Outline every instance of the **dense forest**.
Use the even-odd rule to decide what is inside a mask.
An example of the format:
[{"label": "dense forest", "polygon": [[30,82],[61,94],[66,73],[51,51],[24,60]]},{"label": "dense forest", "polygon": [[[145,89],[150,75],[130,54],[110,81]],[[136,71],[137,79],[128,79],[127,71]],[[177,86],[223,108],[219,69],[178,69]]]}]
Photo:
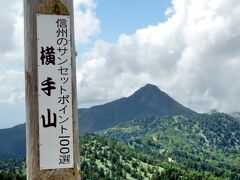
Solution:
[{"label": "dense forest", "polygon": [[[210,179],[217,179],[209,173],[183,169],[177,164],[168,160],[163,160],[157,159],[150,155],[145,154],[139,151],[134,150],[133,148],[123,143],[101,135],[85,135],[81,140],[80,152],[81,156],[81,175],[83,179],[90,179],[94,180],[99,179],[110,179],[108,180],[117,179],[180,179],[197,179],[201,178]],[[10,160],[1,162],[0,167],[1,171],[0,175],[0,179],[3,180],[14,179],[19,180],[26,179],[25,172],[25,158],[20,158],[18,159]]]},{"label": "dense forest", "polygon": [[160,179],[202,179],[218,179],[218,177],[210,173],[202,171],[196,171],[191,169],[187,169],[175,162],[168,159],[160,159],[148,154],[136,150],[130,146],[123,143],[101,135],[88,135],[81,139],[82,144],[80,152],[81,152],[81,172],[83,179],[110,179],[108,180],[117,179],[151,179],[155,180]]},{"label": "dense forest", "polygon": [[[175,179],[198,180],[202,179],[211,180],[211,179],[240,180],[240,122],[238,118],[222,113],[214,111],[209,114],[199,114],[183,106],[155,86],[149,84],[137,90],[134,94],[126,98],[122,98],[112,102],[90,108],[83,109],[79,109],[79,120],[81,136],[80,139],[80,151],[81,175],[84,180],[93,179],[93,180],[104,179],[108,180],[121,179],[135,179],[139,180],[144,179]],[[0,129],[0,180],[9,179],[26,179],[26,163],[23,157],[26,152],[25,123],[8,129]]]},{"label": "dense forest", "polygon": [[210,115],[206,114],[196,115],[190,118],[187,118],[183,116],[148,117],[137,119],[130,122],[124,123],[114,128],[109,129],[103,132],[106,135],[119,140],[126,142],[136,150],[149,154],[159,159],[163,160],[169,158],[174,162],[176,162],[182,169],[189,169],[202,172],[208,172],[217,177],[235,179],[240,178],[240,124],[238,121],[226,114],[218,113]]},{"label": "dense forest", "polygon": [[[80,149],[81,175],[84,180],[91,180],[102,179],[106,180],[131,179],[150,179],[154,180],[163,179],[180,179],[193,180],[197,179],[215,180],[219,179],[234,180],[240,180],[240,125],[239,121],[226,114],[218,113],[210,115],[206,114],[194,115],[190,117],[180,116],[166,116],[162,117],[148,116],[134,119],[128,122],[122,123],[112,128],[107,129],[94,134],[86,134],[80,138]],[[24,158],[17,158],[13,159],[0,161],[0,179],[26,179],[26,164]]]},{"label": "dense forest", "polygon": [[0,162],[0,180],[24,180],[26,179],[26,175],[25,170],[26,172],[26,167],[25,158],[18,158],[9,160],[1,161]]},{"label": "dense forest", "polygon": [[[186,165],[169,158],[163,157],[156,157],[134,149],[133,147],[122,142],[114,140],[108,137],[101,135],[86,135],[80,139],[81,171],[81,175],[83,179],[95,180],[98,179],[110,180],[115,179],[150,179],[154,180],[161,179],[184,179],[188,180],[203,179],[209,180],[222,179],[240,179],[240,173],[231,173],[231,171],[227,171],[229,174],[226,173],[226,167],[218,167],[216,171],[208,172],[207,168],[212,167],[205,163],[205,169],[200,169],[195,167],[187,168],[192,165]],[[17,159],[0,162],[0,179],[6,180],[11,179],[21,180],[26,179],[25,172],[25,158],[20,158]],[[196,159],[189,158],[187,163],[194,164]]]}]

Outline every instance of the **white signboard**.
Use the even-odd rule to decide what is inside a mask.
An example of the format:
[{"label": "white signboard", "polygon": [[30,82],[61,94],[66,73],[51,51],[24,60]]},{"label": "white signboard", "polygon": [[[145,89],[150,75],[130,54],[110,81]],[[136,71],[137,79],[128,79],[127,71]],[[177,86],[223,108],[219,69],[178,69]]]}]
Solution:
[{"label": "white signboard", "polygon": [[40,169],[48,169],[69,168],[73,167],[73,129],[72,110],[72,82],[71,59],[70,25],[70,16],[52,15],[43,15],[37,14],[38,56],[38,92],[39,114],[39,129]]}]

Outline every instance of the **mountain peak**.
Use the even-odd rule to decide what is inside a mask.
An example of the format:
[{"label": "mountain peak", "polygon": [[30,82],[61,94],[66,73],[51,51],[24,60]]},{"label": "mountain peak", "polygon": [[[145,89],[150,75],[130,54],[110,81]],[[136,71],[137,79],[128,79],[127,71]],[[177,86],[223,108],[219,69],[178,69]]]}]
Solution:
[{"label": "mountain peak", "polygon": [[134,94],[130,96],[130,98],[141,99],[141,100],[145,99],[145,101],[155,101],[156,99],[158,100],[162,100],[167,98],[168,99],[170,98],[166,93],[162,91],[155,85],[149,84],[147,84],[141,88],[134,93]]},{"label": "mountain peak", "polygon": [[134,93],[133,96],[139,95],[142,96],[156,95],[162,93],[163,93],[156,85],[148,84],[147,84],[141,88]]},{"label": "mountain peak", "polygon": [[140,90],[153,90],[151,91],[155,90],[153,91],[159,91],[157,92],[161,91],[156,85],[150,84],[146,84],[146,85],[139,89]]},{"label": "mountain peak", "polygon": [[150,89],[158,89],[159,91],[159,89],[156,85],[150,84],[149,83],[147,84],[141,88]]},{"label": "mountain peak", "polygon": [[89,109],[79,110],[79,118],[81,122],[82,126],[80,128],[80,132],[84,133],[87,132],[92,132],[102,130],[107,128],[112,127],[122,122],[126,122],[138,117],[149,116],[161,116],[182,115],[187,116],[196,113],[185,107],[174,100],[169,95],[162,91],[156,86],[151,84],[148,84],[138,90],[130,96],[126,98],[122,98],[106,104],[98,106]]}]

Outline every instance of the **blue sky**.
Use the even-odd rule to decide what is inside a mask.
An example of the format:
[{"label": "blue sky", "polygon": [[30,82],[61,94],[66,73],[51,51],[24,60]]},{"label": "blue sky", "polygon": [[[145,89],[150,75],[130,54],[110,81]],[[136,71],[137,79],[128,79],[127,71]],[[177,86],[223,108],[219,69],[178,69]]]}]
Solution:
[{"label": "blue sky", "polygon": [[[164,13],[166,8],[170,6],[170,1],[166,0],[150,0],[152,1],[142,0],[139,1],[135,0],[130,1],[124,0],[119,1],[107,0],[98,0],[94,2],[94,9],[92,13],[94,14],[96,19],[100,20],[99,32],[94,32],[87,37],[87,40],[77,44],[77,48],[78,56],[77,60],[78,64],[81,64],[81,54],[90,51],[93,47],[96,41],[101,40],[111,43],[115,43],[118,39],[121,34],[130,34],[134,33],[137,29],[146,27],[150,25],[154,25],[165,19]],[[0,116],[1,114],[0,128],[5,128],[13,126],[17,124],[25,122],[25,109],[24,98],[18,102],[4,102],[0,103]],[[15,61],[12,63],[1,63],[0,72],[5,72],[12,69],[23,73],[24,69],[23,64],[23,54],[19,54],[19,62]],[[21,16],[18,18],[22,18],[22,8],[19,2],[5,2],[11,7],[10,10],[15,11],[20,11],[14,16]],[[16,83],[18,87],[22,89],[24,85],[24,79],[22,78],[16,81],[12,81],[11,83]],[[78,5],[81,6],[81,10],[84,12],[88,11],[90,7],[80,1]],[[85,103],[80,105],[80,107],[90,106],[92,103]],[[7,13],[2,12],[4,16],[7,16]],[[22,21],[21,21],[19,26],[23,26]],[[75,28],[78,28],[78,22],[75,26]],[[10,24],[9,27],[10,28],[15,24]],[[9,50],[13,47],[9,46]]]},{"label": "blue sky", "polygon": [[[74,0],[75,18],[75,40],[78,54],[77,63],[78,107],[85,107],[105,103],[119,98],[128,96],[141,87],[148,83],[154,84],[182,104],[198,112],[208,112],[213,108],[223,112],[231,112],[240,111],[238,96],[240,92],[240,52],[237,47],[240,42],[240,0],[221,1],[211,0],[130,0]],[[24,64],[23,25],[23,1],[16,0],[6,1],[0,0],[5,8],[1,10],[0,15],[0,31],[2,35],[0,39],[0,112],[1,117],[0,128],[10,127],[25,122]]]},{"label": "blue sky", "polygon": [[138,29],[146,27],[150,25],[155,25],[162,21],[166,20],[166,16],[164,14],[167,8],[171,5],[169,0],[123,0],[118,1],[110,0],[98,0],[97,3],[96,14],[101,22],[101,32],[99,38],[111,42],[116,42],[120,34],[133,34]]},{"label": "blue sky", "polygon": [[[116,43],[118,39],[121,34],[133,34],[138,29],[146,27],[150,25],[155,25],[162,21],[166,20],[168,18],[164,14],[167,8],[171,6],[171,0],[130,0],[132,1],[124,0],[119,1],[115,0],[95,0],[96,6],[95,12],[97,17],[100,21],[100,32],[91,37],[89,41],[85,43],[78,46],[78,53],[83,53],[91,49],[94,45],[95,41],[101,40],[112,43]],[[81,8],[85,11],[85,6]]]}]

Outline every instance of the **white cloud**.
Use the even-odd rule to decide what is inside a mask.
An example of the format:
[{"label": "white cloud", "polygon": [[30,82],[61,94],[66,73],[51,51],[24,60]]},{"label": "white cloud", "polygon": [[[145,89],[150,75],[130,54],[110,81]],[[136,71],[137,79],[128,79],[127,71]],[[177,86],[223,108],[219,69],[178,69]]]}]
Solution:
[{"label": "white cloud", "polygon": [[23,63],[23,15],[22,17],[23,13],[22,1],[13,0],[11,1],[3,1],[1,0],[1,4],[3,7],[0,13],[0,27],[1,31],[0,42],[0,54],[1,60],[0,58],[1,68],[5,69],[10,67],[14,67],[15,66]]},{"label": "white cloud", "polygon": [[14,70],[9,70],[5,72],[7,73],[1,74],[0,75],[0,85],[1,83],[0,90],[0,102],[1,104],[5,103],[10,104],[16,104],[24,101],[24,85],[22,82],[24,78],[23,72],[21,72]]},{"label": "white cloud", "polygon": [[87,42],[95,34],[100,32],[100,22],[98,18],[96,16],[95,11],[96,5],[94,0],[74,0],[75,24],[75,40],[77,44]]},{"label": "white cloud", "polygon": [[185,105],[198,111],[207,111],[213,108],[219,109],[221,111],[240,111],[238,96],[240,92],[240,83],[239,79],[240,73],[240,52],[238,46],[240,42],[240,3],[238,0],[204,0],[200,1],[190,0],[172,0],[173,6],[165,14],[169,16],[167,21],[154,26],[150,26],[136,31],[134,35],[121,35],[117,44],[110,44],[103,42],[97,42],[92,51],[82,56],[82,65],[78,70],[79,104],[95,102],[104,102],[128,95],[135,90],[146,83],[153,83]]},{"label": "white cloud", "polygon": [[[3,7],[0,13],[0,27],[1,31],[0,42],[0,64],[1,62],[0,71],[0,79],[5,79],[8,74],[8,81],[13,82],[15,77],[8,73],[10,69],[23,72],[24,52],[23,13],[23,2],[16,0],[6,1],[0,0]],[[75,14],[75,23],[76,43],[83,43],[89,40],[89,38],[100,30],[100,22],[95,15],[95,11],[96,5],[94,0],[74,0]],[[8,91],[4,91],[4,92],[9,93],[9,97],[17,99],[15,91]],[[24,86],[24,79],[22,75],[22,79],[18,79]],[[15,84],[14,82],[10,87],[6,87],[6,89],[10,88],[14,88]],[[1,83],[1,91],[4,95],[3,91],[4,87]]]},{"label": "white cloud", "polygon": [[[1,7],[3,7],[0,12],[0,27],[1,31],[0,42],[0,100],[1,114],[6,115],[5,110],[20,112],[16,107],[23,106],[24,100],[24,44],[23,16],[23,0],[9,0],[11,1],[0,0]],[[100,31],[100,22],[95,15],[95,11],[96,5],[94,0],[74,0],[75,10],[75,22],[76,44],[87,42],[92,36]],[[24,112],[21,112],[22,114],[14,118],[23,120],[23,116]],[[6,118],[6,119],[12,122],[16,121],[13,117]],[[9,108],[15,108],[14,110],[12,109]]]},{"label": "white cloud", "polygon": [[16,48],[16,45],[14,44],[15,40],[13,36],[12,35],[14,34],[15,30],[15,25],[17,22],[17,17],[20,16],[21,16],[22,12],[21,1],[13,0],[8,2],[1,0],[1,4],[3,7],[0,13],[0,27],[1,31],[0,44],[0,52],[2,53],[14,49],[12,48]]}]

